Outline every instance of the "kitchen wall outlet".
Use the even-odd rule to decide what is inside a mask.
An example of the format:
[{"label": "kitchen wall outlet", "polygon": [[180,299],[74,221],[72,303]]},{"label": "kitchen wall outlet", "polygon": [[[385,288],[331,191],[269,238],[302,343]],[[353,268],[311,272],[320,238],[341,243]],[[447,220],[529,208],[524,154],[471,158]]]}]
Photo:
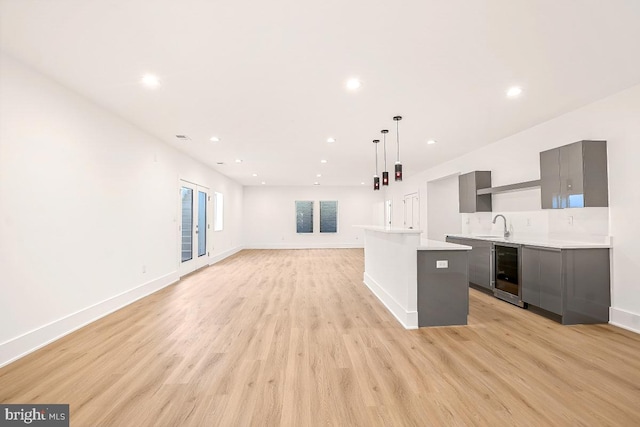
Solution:
[{"label": "kitchen wall outlet", "polygon": [[436,263],[436,268],[440,269],[443,268],[448,268],[448,260],[437,260]]},{"label": "kitchen wall outlet", "polygon": [[532,219],[528,218],[526,220],[526,226],[531,226],[531,220]]},{"label": "kitchen wall outlet", "polygon": [[146,273],[146,265],[142,265],[142,272],[143,274]]},{"label": "kitchen wall outlet", "polygon": [[469,224],[470,222],[470,220],[467,216],[465,223],[465,224]]},{"label": "kitchen wall outlet", "polygon": [[567,219],[567,224],[569,225],[573,225],[573,216],[568,216]]}]

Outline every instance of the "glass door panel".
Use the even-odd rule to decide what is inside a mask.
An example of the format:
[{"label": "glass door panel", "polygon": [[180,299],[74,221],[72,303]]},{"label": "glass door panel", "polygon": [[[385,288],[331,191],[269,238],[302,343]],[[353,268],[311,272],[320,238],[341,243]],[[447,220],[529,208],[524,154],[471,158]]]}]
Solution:
[{"label": "glass door panel", "polygon": [[196,230],[198,242],[198,258],[207,254],[207,248],[206,244],[207,238],[207,193],[202,191],[198,191],[198,221]]},{"label": "glass door panel", "polygon": [[185,262],[191,260],[193,257],[193,191],[191,188],[181,187],[181,204],[182,208],[181,221],[181,262]]}]

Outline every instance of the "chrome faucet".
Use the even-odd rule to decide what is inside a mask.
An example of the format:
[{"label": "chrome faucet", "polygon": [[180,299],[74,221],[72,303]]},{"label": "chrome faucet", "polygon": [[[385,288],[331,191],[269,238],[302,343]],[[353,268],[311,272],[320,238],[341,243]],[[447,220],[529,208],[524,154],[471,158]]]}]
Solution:
[{"label": "chrome faucet", "polygon": [[501,214],[497,214],[493,219],[492,223],[495,224],[498,217],[502,217],[504,221],[504,238],[507,239],[510,235],[511,233],[508,231],[507,226],[506,218]]}]

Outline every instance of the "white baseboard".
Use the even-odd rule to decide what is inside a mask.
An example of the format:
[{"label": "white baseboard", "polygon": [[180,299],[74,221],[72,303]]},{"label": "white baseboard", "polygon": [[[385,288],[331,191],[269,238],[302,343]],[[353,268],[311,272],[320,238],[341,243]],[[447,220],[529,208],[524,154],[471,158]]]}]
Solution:
[{"label": "white baseboard", "polygon": [[212,265],[222,260],[239,252],[245,248],[241,245],[210,257],[209,261],[209,265]]},{"label": "white baseboard", "polygon": [[0,367],[4,366],[17,360],[105,316],[180,280],[177,271],[148,282],[64,317],[0,344]]},{"label": "white baseboard", "polygon": [[320,243],[308,244],[302,244],[284,243],[282,244],[255,244],[245,245],[245,249],[315,249],[352,249],[357,248],[362,249],[364,246],[360,243],[353,243],[355,244],[347,243],[332,244],[330,243],[324,244]]},{"label": "white baseboard", "polygon": [[609,323],[627,330],[640,334],[640,314],[633,313],[625,310],[610,307]]},{"label": "white baseboard", "polygon": [[387,308],[402,325],[406,329],[418,329],[418,315],[417,311],[407,311],[370,276],[365,271],[363,281],[365,284]]},{"label": "white baseboard", "polygon": [[[180,273],[176,271],[153,280],[62,318],[0,344],[0,367],[7,365],[105,316],[178,281]],[[242,245],[211,257],[209,265],[214,264],[242,250]]]}]

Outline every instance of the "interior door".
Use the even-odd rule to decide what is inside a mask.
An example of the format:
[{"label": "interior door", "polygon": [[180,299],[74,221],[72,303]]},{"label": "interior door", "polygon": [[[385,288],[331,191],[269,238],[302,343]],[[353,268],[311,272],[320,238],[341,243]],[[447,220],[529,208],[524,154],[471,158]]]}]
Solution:
[{"label": "interior door", "polygon": [[412,229],[420,229],[419,201],[419,197],[418,193],[414,193],[404,196],[404,227]]},{"label": "interior door", "polygon": [[210,199],[209,190],[205,187],[185,181],[180,181],[180,212],[181,212],[179,229],[180,235],[180,265],[179,272],[180,276],[187,274],[207,265],[209,256],[208,246],[210,223]]}]

